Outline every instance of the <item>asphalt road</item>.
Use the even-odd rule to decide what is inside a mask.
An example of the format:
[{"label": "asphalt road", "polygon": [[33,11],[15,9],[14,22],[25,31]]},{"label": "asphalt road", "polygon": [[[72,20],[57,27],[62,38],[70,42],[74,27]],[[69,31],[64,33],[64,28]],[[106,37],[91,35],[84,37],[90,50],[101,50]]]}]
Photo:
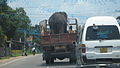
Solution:
[{"label": "asphalt road", "polygon": [[[14,60],[8,63],[1,65],[0,64],[0,68],[76,68],[76,64],[72,64],[68,62],[70,60],[66,59],[61,61],[59,60],[55,60],[55,63],[50,65],[46,65],[45,63],[46,62],[42,60],[42,58],[41,54],[40,54],[33,56],[33,55],[23,58],[19,58],[21,59]],[[120,68],[120,65],[119,67],[115,65],[111,65],[108,67],[100,67],[103,68]],[[92,66],[90,67],[84,67],[87,68],[97,68]]]},{"label": "asphalt road", "polygon": [[54,64],[50,65],[46,65],[45,63],[46,62],[42,60],[42,56],[40,54],[38,55],[32,56],[32,55],[21,59],[21,58],[17,60],[4,65],[0,66],[0,68],[74,68],[77,66],[74,64],[70,64],[68,61],[70,60],[66,59],[62,61],[58,60],[56,60]]}]

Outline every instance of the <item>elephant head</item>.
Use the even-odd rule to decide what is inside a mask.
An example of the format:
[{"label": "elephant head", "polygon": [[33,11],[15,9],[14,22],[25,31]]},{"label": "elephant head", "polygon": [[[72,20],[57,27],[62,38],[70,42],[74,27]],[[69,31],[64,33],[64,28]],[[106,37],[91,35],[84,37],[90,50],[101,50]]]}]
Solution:
[{"label": "elephant head", "polygon": [[67,31],[67,14],[64,12],[57,12],[55,13],[50,17],[48,22],[50,27],[51,33],[53,34],[66,33]]}]

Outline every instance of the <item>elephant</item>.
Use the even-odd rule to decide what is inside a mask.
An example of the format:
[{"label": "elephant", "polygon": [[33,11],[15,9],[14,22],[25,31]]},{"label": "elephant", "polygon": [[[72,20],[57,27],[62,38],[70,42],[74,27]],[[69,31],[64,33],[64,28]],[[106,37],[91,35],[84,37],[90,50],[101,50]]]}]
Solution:
[{"label": "elephant", "polygon": [[52,14],[48,21],[50,28],[51,32],[49,33],[54,34],[67,33],[67,14],[64,12],[54,12],[56,13]]}]

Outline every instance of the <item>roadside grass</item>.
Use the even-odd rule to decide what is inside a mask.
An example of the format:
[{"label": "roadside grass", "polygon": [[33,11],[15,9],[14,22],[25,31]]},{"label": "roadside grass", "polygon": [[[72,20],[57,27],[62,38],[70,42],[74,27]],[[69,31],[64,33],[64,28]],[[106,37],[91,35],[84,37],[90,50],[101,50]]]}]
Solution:
[{"label": "roadside grass", "polygon": [[27,51],[27,55],[31,55],[32,53],[31,49],[28,49]]},{"label": "roadside grass", "polygon": [[[8,59],[12,57],[15,57],[22,56],[22,53],[15,51],[14,54],[13,52],[11,56],[0,57],[0,60]],[[30,49],[28,49],[26,53],[28,54],[26,55],[31,55],[32,53]]]},{"label": "roadside grass", "polygon": [[21,53],[13,53],[11,57],[23,56],[22,55]]},{"label": "roadside grass", "polygon": [[[12,57],[15,57],[22,56],[22,53],[15,51],[14,54],[13,52],[11,56],[0,57],[0,60],[8,59]],[[26,51],[27,55],[32,55],[32,53],[31,49],[29,49]],[[38,53],[35,54],[41,54],[42,52]]]},{"label": "roadside grass", "polygon": [[12,57],[22,56],[23,55],[18,53],[14,53],[10,56],[0,57],[0,60],[8,59]]},{"label": "roadside grass", "polygon": [[8,56],[4,57],[0,57],[0,60],[9,59],[10,57],[11,56]]}]

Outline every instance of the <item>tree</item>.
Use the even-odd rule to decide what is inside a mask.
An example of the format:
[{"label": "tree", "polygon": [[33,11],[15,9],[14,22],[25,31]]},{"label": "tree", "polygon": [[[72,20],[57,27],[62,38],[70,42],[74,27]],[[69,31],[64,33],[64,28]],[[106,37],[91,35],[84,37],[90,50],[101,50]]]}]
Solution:
[{"label": "tree", "polygon": [[5,49],[6,52],[6,46],[8,46],[4,44],[6,44],[5,39],[6,37],[9,41],[12,37],[13,40],[16,40],[21,37],[24,39],[24,35],[23,37],[24,33],[22,32],[23,33],[19,32],[20,27],[21,28],[25,30],[29,28],[30,24],[30,20],[28,16],[27,16],[25,11],[24,8],[16,8],[16,10],[13,9],[7,5],[7,0],[0,0],[0,48],[2,45]]},{"label": "tree", "polygon": [[[6,0],[0,0],[0,25],[3,31],[3,34],[7,35],[8,39],[16,37],[19,37],[21,34],[19,33],[18,32],[19,27],[20,28],[24,29],[28,29],[30,25],[30,20],[28,16],[27,17],[25,10],[24,12],[24,8],[16,8],[16,10],[14,10],[10,7],[8,6],[6,2],[8,1]],[[23,35],[23,32],[22,34]]]},{"label": "tree", "polygon": [[3,32],[1,26],[0,27],[0,48],[2,46],[3,42],[3,35],[4,37]]},{"label": "tree", "polygon": [[28,16],[27,17],[25,10],[24,12],[24,8],[20,7],[22,8],[16,8],[16,16],[19,20],[18,19],[19,25],[18,23],[19,27],[20,27],[24,29],[25,29],[29,28],[30,22],[30,20]]},{"label": "tree", "polygon": [[35,25],[34,27],[30,27],[33,29],[33,35],[32,33],[33,37],[33,42],[38,43],[40,43],[40,29],[39,25]]},{"label": "tree", "polygon": [[2,5],[6,4],[7,0],[0,0],[0,5]]},{"label": "tree", "polygon": [[15,20],[18,24],[17,23],[18,29],[22,29],[23,32],[21,32],[23,33],[19,32],[19,30],[16,31],[16,35],[15,38],[18,37],[22,37],[20,38],[24,39],[23,35],[24,37],[24,32],[28,31],[26,30],[29,29],[30,25],[31,27],[30,22],[31,22],[28,16],[27,17],[25,10],[24,12],[24,8],[20,7],[22,8],[16,8],[16,12],[14,18],[15,16]]},{"label": "tree", "polygon": [[[2,16],[1,19],[0,24],[4,32],[4,34],[8,36],[8,38],[12,38],[15,34],[15,32],[17,28],[16,24],[17,24],[13,19],[11,16],[11,14],[12,14],[16,11],[14,10],[8,6],[5,7],[7,7],[6,10],[2,11],[1,16]],[[13,17],[14,17],[14,16],[13,15]]]}]

